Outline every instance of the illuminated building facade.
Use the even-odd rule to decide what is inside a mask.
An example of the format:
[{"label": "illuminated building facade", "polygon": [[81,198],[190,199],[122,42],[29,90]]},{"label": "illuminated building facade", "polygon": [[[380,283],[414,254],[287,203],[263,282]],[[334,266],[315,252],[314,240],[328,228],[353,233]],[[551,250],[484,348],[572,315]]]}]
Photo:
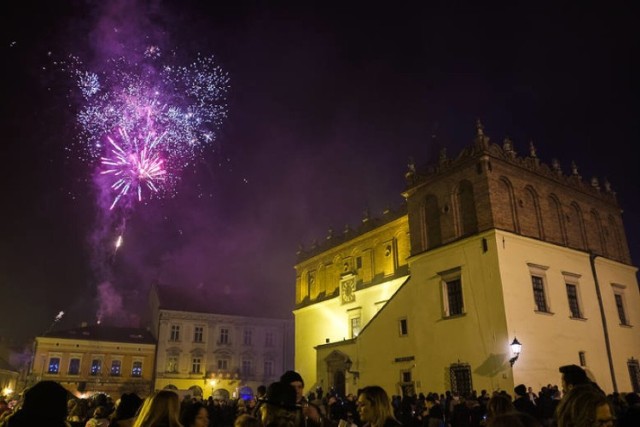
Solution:
[{"label": "illuminated building facade", "polygon": [[258,386],[267,385],[278,380],[281,374],[293,366],[293,320],[263,318],[211,313],[211,306],[204,297],[196,301],[185,296],[183,292],[175,291],[165,287],[153,285],[150,296],[153,330],[158,343],[155,389],[172,389],[180,394],[206,398],[212,396],[217,399],[253,396]]},{"label": "illuminated building facade", "polygon": [[85,397],[97,393],[106,393],[116,398],[126,392],[134,392],[143,397],[147,396],[152,389],[156,345],[153,337],[147,329],[113,327],[102,325],[92,325],[66,330],[49,332],[42,336],[36,337],[34,354],[30,372],[30,382],[34,383],[41,380],[52,380],[60,382],[65,388],[78,397]]},{"label": "illuminated building facade", "polygon": [[[453,160],[442,151],[438,164],[421,171],[411,164],[406,175],[406,215],[386,221],[363,234],[299,254],[296,282],[296,367],[311,386],[333,387],[350,393],[365,385],[378,384],[394,394],[452,390],[463,394],[478,389],[512,391],[515,384],[523,383],[537,390],[548,383],[560,384],[559,365],[571,364],[582,365],[605,391],[640,391],[640,300],[636,267],[632,266],[619,206],[609,184],[593,179],[585,184],[574,164],[565,176],[556,160],[549,166],[539,160],[532,144],[526,156],[519,156],[507,138],[502,145],[492,144],[478,123],[476,140]],[[381,275],[373,284],[365,272],[349,266],[340,274],[334,266],[350,255],[355,260],[363,242],[374,251],[384,240],[375,236],[392,229],[398,245],[399,277]],[[523,345],[520,355],[511,354],[510,344],[516,339]],[[352,322],[361,312],[357,335]],[[342,285],[353,279],[355,287]]]}]

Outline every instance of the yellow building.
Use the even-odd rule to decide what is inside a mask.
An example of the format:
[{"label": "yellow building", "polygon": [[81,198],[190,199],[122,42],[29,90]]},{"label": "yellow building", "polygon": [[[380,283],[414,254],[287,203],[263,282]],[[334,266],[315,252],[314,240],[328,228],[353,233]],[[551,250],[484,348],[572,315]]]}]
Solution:
[{"label": "yellow building", "polygon": [[105,393],[117,398],[124,392],[135,392],[142,397],[147,396],[152,389],[156,344],[153,337],[147,329],[113,327],[102,325],[92,325],[78,328],[51,332],[36,338],[33,360],[30,372],[30,383],[42,380],[54,380],[59,382],[72,393],[79,397],[85,397],[97,393]]},{"label": "yellow building", "polygon": [[[332,246],[299,255],[296,290],[296,367],[311,386],[332,387],[351,393],[363,385],[379,384],[393,394],[504,389],[511,393],[515,384],[523,383],[537,390],[544,385],[560,383],[559,366],[569,364],[582,365],[605,391],[640,391],[640,297],[636,275],[637,267],[632,266],[619,207],[610,185],[594,179],[585,184],[574,164],[567,176],[555,160],[550,167],[539,160],[532,144],[526,156],[519,156],[508,138],[501,146],[491,143],[479,124],[475,142],[452,160],[442,152],[438,164],[418,171],[412,164],[406,175],[407,214]],[[358,251],[364,241],[391,229],[399,242],[409,236],[408,251],[398,250],[398,263],[405,276],[369,283],[356,268],[349,277],[355,280],[355,288],[340,287],[347,277],[331,275],[316,291],[309,272],[319,269],[327,259],[336,263],[340,257]],[[350,333],[352,313],[361,313],[359,334]],[[511,353],[510,345],[516,339],[523,345],[519,355]]]}]

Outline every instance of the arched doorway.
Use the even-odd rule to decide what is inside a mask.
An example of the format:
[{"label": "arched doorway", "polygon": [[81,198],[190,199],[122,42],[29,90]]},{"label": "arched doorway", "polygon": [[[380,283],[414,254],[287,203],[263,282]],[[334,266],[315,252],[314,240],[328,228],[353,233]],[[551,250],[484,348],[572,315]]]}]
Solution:
[{"label": "arched doorway", "polygon": [[230,394],[227,390],[223,389],[218,389],[214,391],[212,395],[214,400],[227,400],[230,398]]},{"label": "arched doorway", "polygon": [[189,393],[192,397],[202,398],[203,394],[203,392],[202,388],[196,385],[192,386],[188,389]]}]

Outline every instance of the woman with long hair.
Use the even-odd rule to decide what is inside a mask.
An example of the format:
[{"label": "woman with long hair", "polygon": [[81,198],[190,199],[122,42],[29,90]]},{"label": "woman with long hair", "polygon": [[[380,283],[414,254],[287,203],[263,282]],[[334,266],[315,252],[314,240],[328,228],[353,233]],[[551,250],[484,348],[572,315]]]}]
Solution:
[{"label": "woman with long hair", "polygon": [[367,386],[360,390],[356,403],[360,419],[364,424],[364,426],[375,427],[397,427],[402,425],[394,416],[390,400],[387,394],[383,388],[378,386]]},{"label": "woman with long hair", "polygon": [[557,422],[557,427],[603,427],[614,426],[615,420],[611,407],[605,395],[602,391],[590,384],[573,386],[558,405],[556,414]]},{"label": "woman with long hair", "polygon": [[207,408],[202,402],[196,402],[194,403],[188,404],[183,408],[180,419],[183,427],[209,427],[209,416]]},{"label": "woman with long hair", "polygon": [[178,395],[174,392],[169,390],[160,390],[146,398],[142,406],[133,427],[183,427],[179,421],[180,411],[180,404]]}]

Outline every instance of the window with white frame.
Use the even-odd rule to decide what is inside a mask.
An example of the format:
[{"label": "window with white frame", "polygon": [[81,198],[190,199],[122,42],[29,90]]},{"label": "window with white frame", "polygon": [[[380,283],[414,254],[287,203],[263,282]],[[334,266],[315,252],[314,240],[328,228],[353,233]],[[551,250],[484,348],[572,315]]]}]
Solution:
[{"label": "window with white frame", "polygon": [[122,361],[119,359],[115,359],[111,361],[110,375],[113,376],[120,376],[121,374]]},{"label": "window with white frame", "polygon": [[464,314],[464,304],[462,282],[461,269],[459,267],[438,273],[442,286],[442,305],[444,317],[450,317]]},{"label": "window with white frame", "polygon": [[252,330],[250,329],[244,329],[243,334],[243,344],[248,346],[252,345]]},{"label": "window with white frame", "polygon": [[198,343],[202,343],[203,341],[204,331],[204,327],[202,326],[195,326],[194,329],[194,342]]},{"label": "window with white frame", "polygon": [[582,319],[584,316],[581,307],[581,302],[579,292],[579,278],[582,276],[566,272],[563,272],[564,277],[568,303],[571,318]]},{"label": "window with white frame", "polygon": [[225,371],[229,369],[229,359],[225,358],[220,358],[217,360],[217,364],[218,370],[222,370]]},{"label": "window with white frame", "polygon": [[361,308],[357,308],[351,309],[347,311],[348,317],[349,338],[354,338],[358,336],[360,332],[362,326],[361,321]]},{"label": "window with white frame", "polygon": [[133,362],[132,367],[131,376],[134,377],[141,377],[142,375],[142,365],[143,367],[142,361],[137,360]]},{"label": "window with white frame", "polygon": [[252,361],[249,359],[244,359],[242,360],[241,369],[242,375],[246,377],[252,375]]},{"label": "window with white frame", "polygon": [[399,332],[400,336],[407,336],[408,334],[408,321],[406,318],[403,318],[399,319]]},{"label": "window with white frame", "polygon": [[274,333],[272,332],[266,332],[265,337],[265,345],[266,347],[270,347],[274,346]]},{"label": "window with white frame", "polygon": [[61,358],[57,356],[53,357],[49,358],[48,368],[47,372],[50,374],[58,374],[60,371],[60,362]]},{"label": "window with white frame", "polygon": [[193,373],[197,374],[201,372],[201,364],[202,360],[201,357],[193,357],[192,360],[192,366],[191,373]]},{"label": "window with white frame", "polygon": [[102,360],[97,358],[92,359],[90,375],[95,376],[99,376],[101,373],[102,364]]},{"label": "window with white frame", "polygon": [[547,294],[546,271],[548,267],[530,263],[528,265],[530,272],[531,281],[535,311],[543,313],[550,313],[550,309]]},{"label": "window with white frame", "polygon": [[627,314],[625,298],[624,296],[625,288],[623,285],[614,284],[613,286],[614,300],[619,319],[621,325],[630,326],[629,320]]},{"label": "window with white frame", "polygon": [[219,344],[228,344],[229,342],[229,329],[227,328],[221,328],[220,331],[219,340]]},{"label": "window with white frame", "polygon": [[274,364],[273,360],[268,359],[264,361],[264,376],[269,377],[273,376],[274,374]]},{"label": "window with white frame", "polygon": [[167,355],[166,364],[166,372],[174,373],[178,372],[179,360],[179,356],[176,354],[171,353]]},{"label": "window with white frame", "polygon": [[81,359],[77,357],[72,357],[69,362],[68,374],[71,375],[78,375],[80,372],[80,365]]},{"label": "window with white frame", "polygon": [[170,336],[169,340],[172,341],[179,341],[180,339],[180,325],[174,324],[173,323],[170,327]]}]

